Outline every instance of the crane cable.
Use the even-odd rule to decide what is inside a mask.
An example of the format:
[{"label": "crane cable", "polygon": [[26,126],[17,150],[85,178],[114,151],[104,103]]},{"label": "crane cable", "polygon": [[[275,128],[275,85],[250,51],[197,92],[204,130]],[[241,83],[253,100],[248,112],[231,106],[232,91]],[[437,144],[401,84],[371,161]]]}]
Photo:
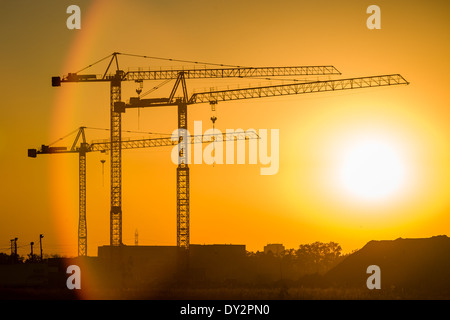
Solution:
[{"label": "crane cable", "polygon": [[[234,65],[228,64],[214,63],[206,62],[194,61],[177,59],[169,58],[156,57],[141,55],[132,54],[124,53],[116,53],[121,55],[151,59],[161,60],[175,62],[189,63],[196,64],[209,65],[225,67],[238,68],[253,68],[253,67]],[[274,81],[274,80],[287,81],[300,82],[298,81],[307,82],[312,81],[314,80],[300,79],[282,79],[266,77],[254,77],[253,79],[263,80]]]},{"label": "crane cable", "polygon": [[83,68],[76,72],[77,73],[78,73],[87,69],[105,60],[113,55],[114,54],[111,54],[107,56],[87,66]]},{"label": "crane cable", "polygon": [[145,92],[139,96],[141,98],[151,93],[160,88],[166,84],[173,80],[174,79],[168,79],[155,86],[149,90]]},{"label": "crane cable", "polygon": [[157,57],[152,56],[140,55],[125,53],[116,53],[118,54],[127,56],[138,57],[148,59],[161,60],[175,62],[190,63],[195,64],[210,65],[226,67],[240,68],[241,66],[225,64],[215,63],[196,61],[185,60],[169,58]]},{"label": "crane cable", "polygon": [[[126,133],[143,134],[150,134],[166,136],[171,136],[171,134],[165,133],[149,132],[141,131],[123,130],[121,131]],[[50,146],[70,136],[79,131],[79,128],[77,128],[77,129],[64,136],[60,138],[48,145],[49,146]],[[89,127],[83,127],[86,129],[97,130],[110,131],[110,129],[103,128]]]},{"label": "crane cable", "polygon": [[[118,52],[115,54],[118,54],[126,56],[138,57],[148,59],[162,60],[166,61],[177,62],[197,64],[206,65],[218,66],[222,67],[241,68],[255,68],[253,67],[227,64],[217,63],[206,62],[186,60],[158,57],[151,56],[123,53]],[[252,79],[255,79],[272,81],[277,80],[281,81],[306,82],[310,82],[314,80],[302,79],[282,79],[266,77],[256,77]]]},{"label": "crane cable", "polygon": [[[217,63],[198,61],[186,60],[170,58],[158,57],[142,55],[133,54],[116,52],[113,54],[111,54],[85,67],[76,72],[76,74],[87,69],[111,57],[115,54],[116,55],[120,55],[150,59],[167,61],[176,62],[188,63],[195,64],[208,65],[224,67],[241,68],[251,68],[253,67],[248,67],[236,65]],[[311,80],[297,79],[281,79],[284,81],[289,81],[298,82],[300,81],[307,82]],[[257,77],[253,79],[268,80],[270,81],[275,80],[281,80],[279,79],[274,79],[269,77],[263,78],[259,78]]]},{"label": "crane cable", "polygon": [[76,73],[78,73],[87,69],[111,57],[115,55],[121,55],[134,57],[138,57],[148,59],[161,60],[175,62],[179,62],[197,64],[208,65],[212,65],[225,67],[229,67],[238,68],[243,66],[230,65],[226,64],[214,63],[195,61],[177,59],[169,58],[157,57],[142,55],[133,54],[116,52],[112,54],[111,54],[77,71]]},{"label": "crane cable", "polygon": [[[163,133],[151,132],[141,131],[123,130],[121,131],[127,133],[144,134],[148,134],[161,135],[170,136],[173,134]],[[97,130],[110,131],[110,129],[104,128],[89,127],[85,127],[86,129]]]},{"label": "crane cable", "polygon": [[[142,87],[142,82],[140,82],[140,87],[139,89],[140,91],[137,90],[138,96],[139,99],[146,96],[151,93],[160,88],[171,81],[173,79],[168,79],[155,86],[142,94],[141,93],[143,86]],[[140,127],[140,108],[138,108],[138,130]]]},{"label": "crane cable", "polygon": [[66,135],[53,142],[48,145],[49,146],[50,146],[66,138],[75,133],[80,129],[78,127],[77,129]]}]

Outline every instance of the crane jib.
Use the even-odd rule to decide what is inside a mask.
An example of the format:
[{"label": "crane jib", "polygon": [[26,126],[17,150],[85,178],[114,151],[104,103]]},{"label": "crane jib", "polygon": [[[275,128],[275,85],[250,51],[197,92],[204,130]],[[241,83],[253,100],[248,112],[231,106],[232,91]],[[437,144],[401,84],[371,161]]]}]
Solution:
[{"label": "crane jib", "polygon": [[270,77],[299,76],[322,75],[338,75],[342,74],[334,66],[328,65],[326,66],[297,66],[275,67],[251,67],[219,68],[175,69],[146,70],[132,70],[125,72],[119,69],[117,74],[84,74],[80,75],[76,73],[70,73],[66,76],[62,77],[52,77],[52,86],[56,87],[60,86],[62,82],[101,82],[110,81],[116,78],[119,72],[121,81],[159,80],[164,80],[177,79],[180,73],[183,73],[186,79],[224,78]]},{"label": "crane jib", "polygon": [[272,97],[286,95],[292,95],[309,93],[331,91],[363,88],[409,84],[400,74],[393,74],[387,75],[363,77],[356,78],[315,81],[268,86],[212,91],[194,93],[189,100],[189,104],[202,103],[208,103],[222,101],[238,100],[247,99],[267,97]]}]

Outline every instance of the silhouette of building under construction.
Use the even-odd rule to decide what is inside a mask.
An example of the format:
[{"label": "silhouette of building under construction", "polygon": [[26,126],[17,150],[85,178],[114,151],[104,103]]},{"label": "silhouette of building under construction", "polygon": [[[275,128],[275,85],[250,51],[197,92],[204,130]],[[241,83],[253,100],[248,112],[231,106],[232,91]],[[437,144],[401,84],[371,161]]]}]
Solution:
[{"label": "silhouette of building under construction", "polygon": [[121,278],[129,285],[143,285],[169,282],[175,279],[186,279],[199,281],[230,281],[242,279],[245,273],[245,268],[246,249],[245,245],[218,244],[202,245],[191,244],[189,250],[175,246],[102,246],[98,248],[98,265],[101,273],[109,278]]}]

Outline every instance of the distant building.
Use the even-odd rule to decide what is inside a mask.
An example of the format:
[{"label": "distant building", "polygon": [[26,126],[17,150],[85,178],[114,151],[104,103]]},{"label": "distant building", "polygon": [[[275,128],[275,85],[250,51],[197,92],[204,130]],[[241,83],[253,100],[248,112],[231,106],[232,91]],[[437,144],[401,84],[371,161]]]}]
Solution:
[{"label": "distant building", "polygon": [[264,246],[264,253],[267,254],[270,252],[274,255],[278,256],[279,255],[285,250],[285,247],[281,244],[266,244],[268,245]]}]

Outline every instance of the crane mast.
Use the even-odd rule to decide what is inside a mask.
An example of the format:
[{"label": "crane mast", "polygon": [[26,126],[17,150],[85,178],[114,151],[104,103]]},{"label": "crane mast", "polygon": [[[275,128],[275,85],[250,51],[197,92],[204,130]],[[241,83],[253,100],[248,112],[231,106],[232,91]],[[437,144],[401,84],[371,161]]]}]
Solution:
[{"label": "crane mast", "polygon": [[179,154],[177,173],[177,247],[188,249],[190,241],[190,207],[189,198],[190,200],[189,168],[187,158],[187,125],[187,103],[188,99],[185,75],[182,71],[178,77],[174,87],[169,97],[169,103],[173,99],[179,85],[181,82],[183,94],[182,98],[177,99],[178,117],[178,125],[179,135],[182,136],[182,140],[178,146]]},{"label": "crane mast", "polygon": [[87,229],[86,206],[86,162],[87,144],[82,142],[79,151],[79,214],[78,237],[78,256],[87,256]]},{"label": "crane mast", "polygon": [[121,74],[120,70],[117,70],[115,78],[111,81],[110,88],[110,129],[111,153],[110,161],[111,191],[110,201],[111,199],[110,216],[110,246],[117,246],[122,245],[122,163],[121,140],[121,112],[116,112],[114,108],[115,103],[121,100],[121,82],[120,78]]}]

